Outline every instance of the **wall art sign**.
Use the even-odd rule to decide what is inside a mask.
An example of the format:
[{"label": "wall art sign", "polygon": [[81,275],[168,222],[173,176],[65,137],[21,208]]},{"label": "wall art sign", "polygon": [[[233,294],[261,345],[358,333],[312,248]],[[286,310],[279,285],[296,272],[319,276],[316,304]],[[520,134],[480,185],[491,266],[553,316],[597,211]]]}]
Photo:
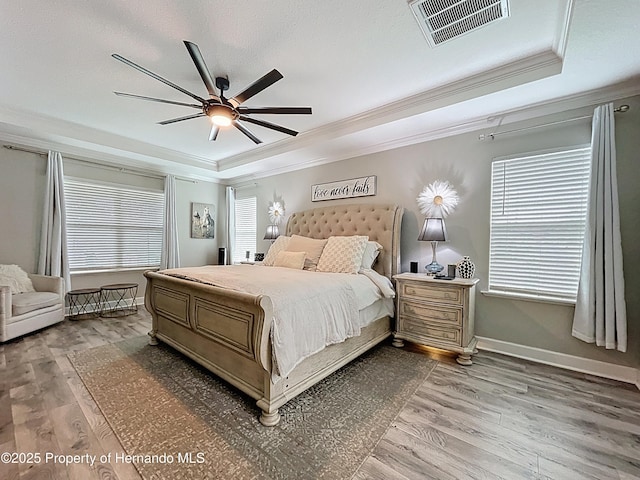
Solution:
[{"label": "wall art sign", "polygon": [[212,204],[192,203],[191,222],[191,238],[198,238],[213,239],[215,236],[215,206]]},{"label": "wall art sign", "polygon": [[357,178],[314,185],[311,188],[311,198],[312,202],[319,201],[347,198],[351,198],[376,195],[376,183],[377,177],[375,175]]}]

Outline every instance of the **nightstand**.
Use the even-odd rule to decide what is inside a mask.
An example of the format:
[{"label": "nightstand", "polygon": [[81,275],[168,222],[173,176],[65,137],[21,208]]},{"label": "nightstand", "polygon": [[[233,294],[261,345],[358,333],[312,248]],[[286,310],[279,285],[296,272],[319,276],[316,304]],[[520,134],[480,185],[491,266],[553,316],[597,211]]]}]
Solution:
[{"label": "nightstand", "polygon": [[477,340],[474,335],[475,286],[480,279],[465,279],[439,280],[424,274],[404,273],[393,276],[396,283],[397,301],[396,328],[392,345],[403,348],[405,340],[458,353],[457,362],[463,365],[472,365],[471,355],[476,352]]}]

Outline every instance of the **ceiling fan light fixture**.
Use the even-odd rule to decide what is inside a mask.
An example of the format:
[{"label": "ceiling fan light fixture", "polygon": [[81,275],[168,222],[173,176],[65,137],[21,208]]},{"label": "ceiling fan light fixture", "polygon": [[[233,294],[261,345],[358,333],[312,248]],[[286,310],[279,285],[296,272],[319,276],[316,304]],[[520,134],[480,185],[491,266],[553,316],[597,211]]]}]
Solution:
[{"label": "ceiling fan light fixture", "polygon": [[224,105],[218,105],[214,104],[212,105],[208,105],[205,111],[206,114],[210,119],[213,124],[220,127],[225,127],[230,125],[234,119],[234,112],[228,107]]},{"label": "ceiling fan light fixture", "polygon": [[183,41],[208,92],[209,98],[205,99],[187,90],[133,62],[117,54],[112,54],[113,58],[193,98],[198,104],[179,102],[158,98],[115,92],[116,95],[162,103],[189,107],[197,109],[199,113],[158,122],[161,126],[205,116],[209,118],[213,125],[209,137],[209,141],[215,141],[221,127],[233,126],[256,144],[262,143],[242,122],[250,123],[293,136],[297,136],[298,132],[276,124],[247,116],[253,113],[262,114],[312,114],[312,109],[308,107],[240,107],[242,103],[261,92],[283,78],[282,74],[274,69],[231,98],[225,98],[224,93],[229,87],[228,77],[215,77],[215,81],[205,63],[198,46],[192,42]]},{"label": "ceiling fan light fixture", "polygon": [[215,125],[216,125],[220,127],[225,127],[231,125],[232,119],[228,116],[224,114],[215,114],[210,116],[211,122]]}]

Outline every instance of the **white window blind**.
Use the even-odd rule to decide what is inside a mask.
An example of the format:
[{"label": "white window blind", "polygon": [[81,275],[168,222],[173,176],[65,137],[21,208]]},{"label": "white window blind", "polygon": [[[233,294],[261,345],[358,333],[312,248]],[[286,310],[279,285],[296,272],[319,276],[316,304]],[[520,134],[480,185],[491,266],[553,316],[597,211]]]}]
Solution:
[{"label": "white window blind", "polygon": [[489,268],[489,291],[570,301],[575,301],[580,271],[582,246],[585,228],[590,172],[590,148],[575,148],[558,152],[537,154],[494,161],[492,167],[490,261]]},{"label": "white window blind", "polygon": [[246,261],[246,251],[249,251],[252,255],[256,252],[257,232],[257,197],[248,197],[243,199],[236,199],[235,204],[235,241],[232,262]]},{"label": "white window blind", "polygon": [[111,270],[159,267],[160,261],[162,238],[164,201],[164,192],[150,191],[134,187],[93,183],[84,180],[65,178],[65,192],[69,262],[71,271]]}]

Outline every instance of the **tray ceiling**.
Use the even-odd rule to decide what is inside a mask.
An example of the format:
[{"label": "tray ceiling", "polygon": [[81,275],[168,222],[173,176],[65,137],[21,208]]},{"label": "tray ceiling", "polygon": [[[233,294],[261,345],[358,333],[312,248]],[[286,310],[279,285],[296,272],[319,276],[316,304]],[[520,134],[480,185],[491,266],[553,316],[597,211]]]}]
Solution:
[{"label": "tray ceiling", "polygon": [[[2,2],[0,17],[3,39],[0,50],[4,62],[0,85],[0,140],[41,149],[55,148],[70,155],[183,176],[229,182],[335,160],[424,140],[435,133],[487,127],[495,114],[530,109],[534,115],[540,105],[556,105],[555,110],[563,109],[563,100],[581,98],[584,105],[612,86],[627,94],[640,93],[640,37],[636,33],[640,4],[634,0],[564,0],[545,2],[510,0],[508,16],[434,47],[427,42],[408,3],[403,0],[302,2],[291,0],[242,2],[216,0],[111,2],[62,0]],[[250,130],[265,142],[257,146],[236,129],[222,132],[214,143],[207,140],[211,127],[206,117],[163,126],[156,122],[193,113],[184,107],[115,96],[113,90],[189,103],[191,98],[111,58],[115,52],[205,98],[208,93],[184,46],[183,39],[197,43],[213,76],[228,76],[232,96],[275,67],[285,77],[246,102],[246,106],[312,106],[314,115],[255,116],[301,132],[296,138],[251,124]]]}]

